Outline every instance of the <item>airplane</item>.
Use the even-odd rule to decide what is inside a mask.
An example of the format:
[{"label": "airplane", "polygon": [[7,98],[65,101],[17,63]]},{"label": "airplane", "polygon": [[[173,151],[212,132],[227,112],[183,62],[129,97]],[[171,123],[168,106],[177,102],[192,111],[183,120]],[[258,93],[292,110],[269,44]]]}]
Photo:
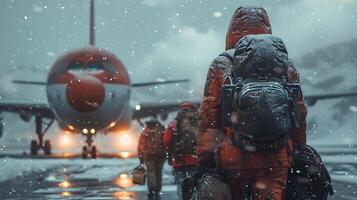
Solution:
[{"label": "airplane", "polygon": [[[127,70],[120,60],[110,52],[95,46],[94,4],[94,0],[90,0],[89,39],[90,46],[77,50],[73,50],[66,54],[59,57],[52,67],[48,75],[47,82],[19,80],[15,80],[12,82],[19,84],[41,85],[46,87],[46,91],[48,103],[3,101],[0,102],[0,111],[11,112],[18,113],[23,121],[29,122],[32,116],[35,116],[36,132],[38,139],[31,141],[30,149],[31,155],[37,155],[39,150],[43,150],[45,155],[51,155],[51,144],[49,140],[44,140],[44,136],[54,122],[57,121],[60,128],[64,131],[74,133],[80,133],[86,137],[86,143],[83,147],[82,152],[82,158],[90,157],[95,158],[97,153],[97,148],[93,144],[93,136],[99,133],[107,133],[127,130],[133,120],[153,116],[167,117],[167,113],[174,110],[177,106],[178,102],[175,104],[145,103],[139,104],[132,108],[129,102],[132,88],[156,85],[189,82],[185,79],[177,80],[156,81],[143,83],[131,83]],[[3,131],[3,123],[0,124],[1,135]]]}]

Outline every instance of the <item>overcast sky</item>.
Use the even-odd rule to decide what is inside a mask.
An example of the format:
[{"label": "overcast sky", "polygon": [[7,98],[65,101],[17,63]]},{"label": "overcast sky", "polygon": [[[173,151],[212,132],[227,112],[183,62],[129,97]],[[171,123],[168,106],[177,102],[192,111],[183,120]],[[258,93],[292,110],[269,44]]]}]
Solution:
[{"label": "overcast sky", "polygon": [[[357,0],[351,0],[268,0],[260,1],[244,0],[240,1],[206,0],[96,0],[96,15],[97,43],[98,47],[106,48],[118,56],[126,66],[134,82],[151,80],[155,78],[183,78],[188,77],[197,81],[199,85],[203,82],[202,78],[206,76],[208,66],[214,57],[224,50],[224,42],[227,26],[234,10],[241,5],[260,5],[266,8],[270,17],[274,34],[282,38],[285,42],[292,58],[296,57],[317,48],[356,37],[357,27]],[[1,27],[0,36],[0,63],[2,70],[14,68],[39,68],[46,73],[58,56],[69,50],[82,47],[88,44],[88,0],[0,0],[0,23]]]}]

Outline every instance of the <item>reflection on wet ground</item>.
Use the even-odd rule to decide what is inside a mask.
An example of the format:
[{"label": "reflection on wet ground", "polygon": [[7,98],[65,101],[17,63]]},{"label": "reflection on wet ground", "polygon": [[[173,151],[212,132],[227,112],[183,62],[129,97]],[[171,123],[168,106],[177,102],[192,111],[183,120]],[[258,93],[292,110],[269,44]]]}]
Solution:
[{"label": "reflection on wet ground", "polygon": [[[54,167],[48,168],[26,173],[20,176],[16,176],[0,183],[0,199],[67,199],[112,199],[123,200],[146,199],[146,186],[141,186],[133,185],[130,171],[139,163],[135,160],[120,161],[116,160],[102,161],[104,160],[84,161],[79,159],[75,159],[67,162],[61,163]],[[357,199],[357,183],[347,179],[357,176],[357,163],[335,163],[331,162],[327,164],[332,176],[336,178],[334,181],[335,196],[330,198],[335,200],[346,199]],[[167,165],[164,171],[164,178],[163,199],[176,199],[176,193],[174,184],[170,169]],[[53,159],[51,162],[57,162]]]},{"label": "reflection on wet ground", "polygon": [[[106,165],[105,163],[91,164],[87,166],[83,165],[68,165],[68,164],[48,169],[44,169],[39,172],[25,173],[27,174],[0,183],[0,199],[114,199],[121,200],[142,199],[146,199],[146,187],[133,185],[130,171],[134,168],[137,161],[133,162],[129,162],[129,164],[124,164],[114,165],[116,164]],[[163,199],[175,199],[176,192],[172,191],[165,191],[165,187],[163,190]],[[163,181],[165,185],[173,185],[172,179],[167,179]],[[170,172],[168,168],[164,172],[166,177],[170,176]]]}]

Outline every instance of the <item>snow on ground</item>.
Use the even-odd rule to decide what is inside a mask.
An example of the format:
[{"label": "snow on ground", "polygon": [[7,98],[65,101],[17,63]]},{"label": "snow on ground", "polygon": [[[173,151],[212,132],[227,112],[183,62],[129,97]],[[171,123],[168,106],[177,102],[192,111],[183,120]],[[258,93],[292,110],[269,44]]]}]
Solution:
[{"label": "snow on ground", "polygon": [[15,177],[24,175],[25,173],[45,171],[45,170],[56,166],[61,164],[61,163],[66,162],[68,161],[62,160],[41,160],[21,159],[7,158],[3,158],[0,162],[0,170],[2,175],[0,177],[0,181],[4,181]]},{"label": "snow on ground", "polygon": [[[63,168],[64,173],[68,170],[71,179],[96,179],[99,181],[111,181],[121,174],[130,174],[131,172],[139,163],[138,159],[134,158],[125,160],[121,159],[107,159],[85,160],[79,158],[77,159],[26,159],[2,158],[0,166],[0,171],[4,173],[0,177],[0,182],[20,176],[34,172],[34,173],[43,172],[50,169],[54,169]],[[163,171],[163,185],[165,185],[164,190],[169,191],[175,190],[175,187],[171,186],[174,184],[174,179],[172,175],[171,168],[168,164],[165,164]],[[45,178],[48,181],[62,181],[66,179],[62,175],[54,176],[56,175],[51,175]],[[145,191],[147,190],[146,186],[135,186],[129,189],[131,191]]]},{"label": "snow on ground", "polygon": [[339,154],[341,155],[323,155],[322,158],[327,167],[330,172],[330,175],[333,181],[339,181],[347,183],[356,184],[357,182],[357,155],[345,155]]}]

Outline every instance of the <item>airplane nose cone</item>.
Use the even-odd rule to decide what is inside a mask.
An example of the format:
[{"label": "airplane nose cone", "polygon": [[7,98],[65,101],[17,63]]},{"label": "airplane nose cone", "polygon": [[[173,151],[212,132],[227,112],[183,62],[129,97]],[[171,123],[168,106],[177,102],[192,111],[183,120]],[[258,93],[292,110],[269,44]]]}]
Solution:
[{"label": "airplane nose cone", "polygon": [[80,112],[90,112],[94,111],[103,103],[105,95],[105,90],[103,84],[100,80],[95,77],[88,75],[80,75],[82,76],[77,76],[71,80],[67,87],[67,100],[70,105],[76,110]]}]

